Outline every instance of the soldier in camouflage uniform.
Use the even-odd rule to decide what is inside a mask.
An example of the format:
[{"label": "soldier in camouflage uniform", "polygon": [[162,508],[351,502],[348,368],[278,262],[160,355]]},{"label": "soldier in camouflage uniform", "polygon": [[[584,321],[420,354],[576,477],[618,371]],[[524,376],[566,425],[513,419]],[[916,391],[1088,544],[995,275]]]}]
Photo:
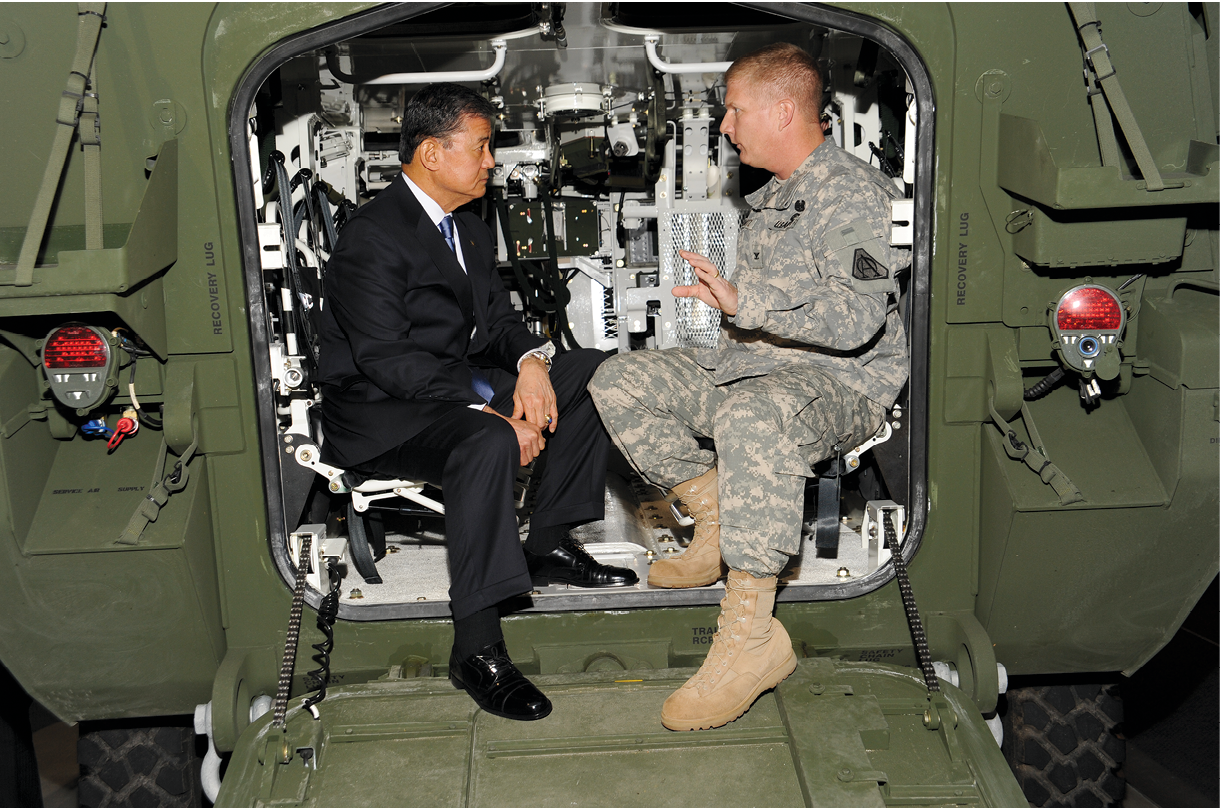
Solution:
[{"label": "soldier in camouflage uniform", "polygon": [[[738,718],[758,695],[790,674],[796,663],[786,631],[771,617],[777,574],[800,547],[803,485],[812,464],[874,435],[906,380],[908,363],[894,274],[907,263],[889,243],[891,200],[898,195],[893,181],[824,138],[820,125],[821,78],[813,58],[795,46],[777,43],[736,61],[727,74],[726,114],[720,128],[740,150],[742,162],[773,171],[773,180],[746,199],[752,209],[739,235],[737,262],[730,283],[706,257],[682,252],[695,271],[699,284],[673,289],[676,296],[696,297],[727,314],[716,348],[639,351],[610,358],[588,387],[611,435],[639,473],[654,484],[675,490],[697,522],[694,540],[680,559],[655,562],[650,571],[650,585],[685,587],[711,584],[729,567],[719,630],[702,670],[664,703],[662,722],[671,729],[711,728]],[[715,452],[700,448],[697,436],[714,438]]]}]

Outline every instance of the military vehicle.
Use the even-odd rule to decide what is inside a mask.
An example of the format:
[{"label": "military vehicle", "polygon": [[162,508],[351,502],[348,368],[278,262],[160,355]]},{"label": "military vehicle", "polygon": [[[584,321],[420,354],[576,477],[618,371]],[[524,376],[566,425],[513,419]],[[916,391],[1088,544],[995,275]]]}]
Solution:
[{"label": "military vehicle", "polygon": [[[1171,636],[1217,572],[1218,336],[1217,4],[526,3],[6,4],[0,11],[0,91],[5,162],[0,241],[0,659],[30,696],[80,729],[81,805],[521,805],[1100,805],[1122,797],[1117,674],[1137,671]],[[315,327],[327,257],[346,218],[397,173],[398,114],[418,86],[447,79],[478,88],[500,109],[490,194],[473,206],[495,232],[502,271],[530,327],[563,345],[643,351],[715,340],[718,314],[668,292],[689,273],[676,250],[692,247],[731,272],[744,194],[763,183],[718,131],[726,67],[735,58],[776,40],[806,47],[826,65],[826,129],[838,144],[882,169],[900,188],[891,240],[911,248],[900,300],[910,342],[910,384],[878,435],[812,470],[804,551],[785,572],[777,609],[801,660],[797,672],[728,727],[676,734],[660,727],[659,704],[704,658],[723,589],[584,591],[553,586],[531,592],[503,622],[510,654],[556,703],[548,720],[523,724],[487,716],[449,683],[443,495],[411,481],[360,483],[320,462]],[[682,550],[690,535],[684,514],[619,463],[611,468],[605,522],[581,529],[594,556],[638,568]],[[519,507],[528,522],[529,474],[523,472]]]}]

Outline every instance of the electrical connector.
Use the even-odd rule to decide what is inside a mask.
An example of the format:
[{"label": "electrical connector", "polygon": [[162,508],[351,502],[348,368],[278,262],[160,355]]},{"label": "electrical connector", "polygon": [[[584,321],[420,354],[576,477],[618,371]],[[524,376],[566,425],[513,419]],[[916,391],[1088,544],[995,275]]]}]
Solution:
[{"label": "electrical connector", "polygon": [[117,448],[122,441],[129,435],[133,435],[138,427],[138,422],[135,418],[124,415],[117,423],[113,433],[107,444],[108,448],[112,451]]}]

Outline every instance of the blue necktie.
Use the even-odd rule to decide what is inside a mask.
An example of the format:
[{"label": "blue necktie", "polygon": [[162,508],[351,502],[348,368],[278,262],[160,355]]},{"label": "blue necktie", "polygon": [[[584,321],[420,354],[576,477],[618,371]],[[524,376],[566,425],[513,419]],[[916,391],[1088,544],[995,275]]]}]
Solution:
[{"label": "blue necktie", "polygon": [[489,404],[490,404],[494,396],[494,389],[489,380],[479,369],[471,367],[471,371],[472,379],[471,386],[473,390]]},{"label": "blue necktie", "polygon": [[438,226],[450,249],[456,254],[456,246],[454,236],[453,222],[451,214],[448,214],[443,217]]}]

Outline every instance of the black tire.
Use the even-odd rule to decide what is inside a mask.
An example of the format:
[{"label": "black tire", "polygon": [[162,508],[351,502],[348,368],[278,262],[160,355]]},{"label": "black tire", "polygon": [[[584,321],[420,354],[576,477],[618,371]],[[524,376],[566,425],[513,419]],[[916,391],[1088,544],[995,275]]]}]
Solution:
[{"label": "black tire", "polygon": [[82,723],[78,744],[78,759],[81,774],[78,784],[79,805],[83,808],[201,808],[203,804],[200,780],[200,761],[193,728],[185,726],[131,727],[122,722]]},{"label": "black tire", "polygon": [[1122,719],[1122,705],[1117,684],[1074,684],[1011,688],[1006,693],[1007,711],[1003,718],[1004,728],[1003,751],[1029,803],[1036,808],[1096,808],[1121,804],[1125,795],[1125,782],[1118,772],[1125,758],[1125,742],[1116,732]]},{"label": "black tire", "polygon": [[30,716],[31,700],[7,669],[0,664],[0,689],[5,695],[0,698],[0,805],[24,808],[43,808],[41,786],[33,743]]}]

